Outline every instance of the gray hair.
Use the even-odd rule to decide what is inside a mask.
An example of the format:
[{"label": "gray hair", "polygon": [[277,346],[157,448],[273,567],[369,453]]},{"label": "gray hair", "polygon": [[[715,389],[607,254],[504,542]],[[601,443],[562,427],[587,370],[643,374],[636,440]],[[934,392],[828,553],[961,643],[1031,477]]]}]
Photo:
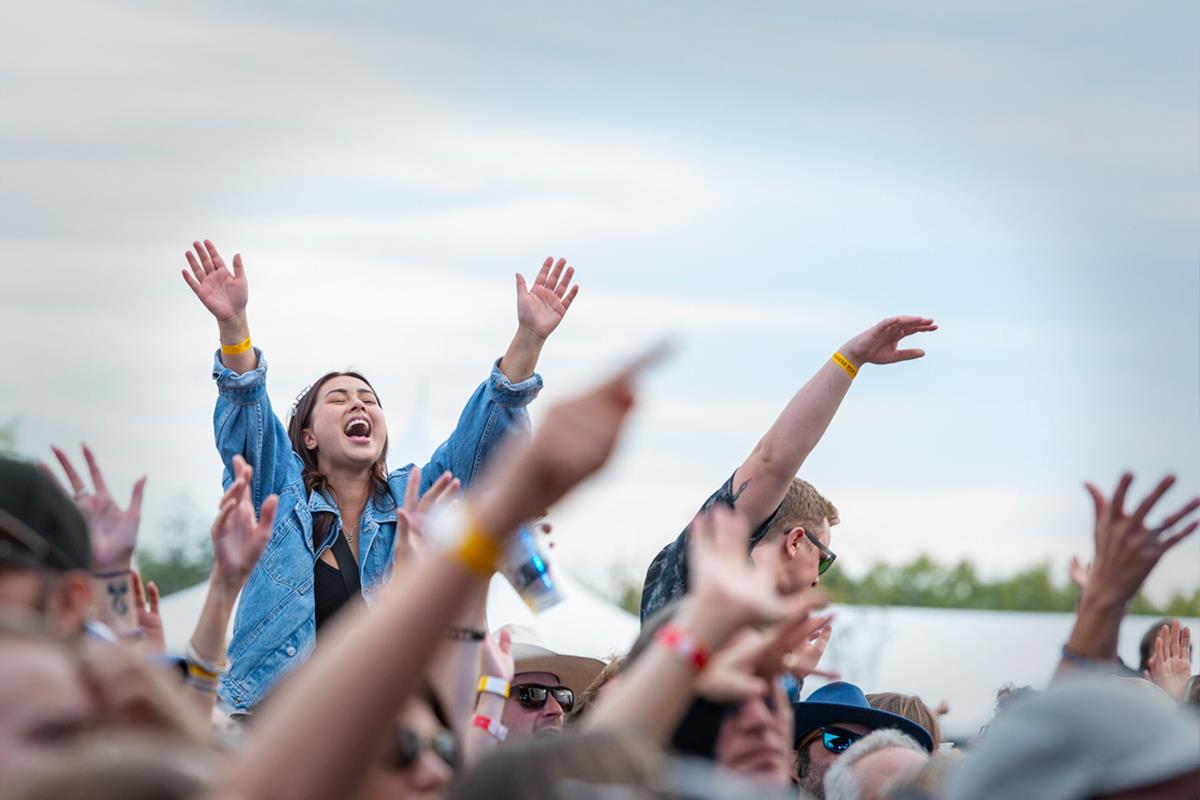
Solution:
[{"label": "gray hair", "polygon": [[853,769],[855,764],[873,753],[886,749],[898,747],[915,751],[927,757],[929,752],[913,738],[896,729],[882,728],[874,731],[853,744],[838,758],[826,773],[823,782],[826,800],[861,800],[862,789],[858,778]]}]

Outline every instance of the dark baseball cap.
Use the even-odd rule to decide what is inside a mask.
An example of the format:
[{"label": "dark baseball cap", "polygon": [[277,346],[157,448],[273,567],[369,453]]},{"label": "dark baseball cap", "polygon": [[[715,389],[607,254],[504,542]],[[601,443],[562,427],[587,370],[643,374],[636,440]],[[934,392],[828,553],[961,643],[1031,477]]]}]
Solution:
[{"label": "dark baseball cap", "polygon": [[90,549],[86,523],[74,502],[63,493],[51,478],[43,474],[31,463],[0,457],[0,563],[48,568],[56,571],[85,570],[90,569]]}]

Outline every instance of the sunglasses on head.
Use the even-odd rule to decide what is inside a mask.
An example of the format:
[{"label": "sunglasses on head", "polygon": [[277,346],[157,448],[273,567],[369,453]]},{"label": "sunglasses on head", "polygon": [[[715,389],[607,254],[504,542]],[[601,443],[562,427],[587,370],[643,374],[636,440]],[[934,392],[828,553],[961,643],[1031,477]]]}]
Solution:
[{"label": "sunglasses on head", "polygon": [[458,742],[450,731],[442,730],[430,737],[423,737],[409,728],[398,727],[383,756],[384,764],[392,770],[399,771],[410,768],[417,760],[425,749],[429,748],[450,767],[456,767],[458,758]]},{"label": "sunglasses on head", "polygon": [[809,531],[805,531],[805,535],[809,540],[820,552],[820,557],[818,569],[818,575],[824,575],[832,565],[836,559],[836,555],[826,546],[820,541],[818,537]]},{"label": "sunglasses on head", "polygon": [[553,696],[565,714],[570,712],[574,704],[574,693],[570,688],[563,686],[552,687],[538,684],[519,684],[511,687],[511,694],[523,708],[538,710],[544,707],[549,696]]},{"label": "sunglasses on head", "polygon": [[816,729],[805,737],[797,749],[801,749],[819,737],[824,748],[830,753],[841,754],[857,741],[863,737],[863,735],[834,726],[829,726]]}]

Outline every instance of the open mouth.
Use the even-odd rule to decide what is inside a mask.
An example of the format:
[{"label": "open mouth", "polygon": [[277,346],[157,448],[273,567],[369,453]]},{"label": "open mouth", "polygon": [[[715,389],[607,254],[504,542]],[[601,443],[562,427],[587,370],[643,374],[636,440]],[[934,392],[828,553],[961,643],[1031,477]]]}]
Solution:
[{"label": "open mouth", "polygon": [[344,433],[354,444],[369,444],[371,440],[371,425],[369,420],[365,417],[355,417],[348,421],[344,428]]}]

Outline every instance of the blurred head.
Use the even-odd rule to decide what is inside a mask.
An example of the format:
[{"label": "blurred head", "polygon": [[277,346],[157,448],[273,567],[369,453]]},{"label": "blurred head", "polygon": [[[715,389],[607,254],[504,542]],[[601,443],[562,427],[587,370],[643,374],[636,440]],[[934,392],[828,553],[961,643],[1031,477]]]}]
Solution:
[{"label": "blurred head", "polygon": [[2,618],[0,622],[0,727],[0,773],[9,779],[17,773],[35,774],[62,761],[65,753],[92,726],[98,713],[98,705],[85,684],[74,647],[40,628],[37,619]]},{"label": "blurred head", "polygon": [[84,797],[94,800],[188,800],[207,796],[213,777],[219,773],[220,766],[212,749],[165,744],[151,737],[125,735],[114,737],[93,737],[66,752],[62,760],[30,783],[17,795],[23,800],[55,800]]},{"label": "blurred head", "polygon": [[511,683],[510,697],[506,700],[502,721],[509,731],[509,738],[522,738],[530,736],[554,736],[562,733],[565,720],[565,713],[573,707],[573,691],[562,685],[557,675],[546,672],[520,672],[515,674]]},{"label": "blurred head", "polygon": [[790,703],[786,702],[786,696],[765,695],[753,698],[740,704],[723,718],[716,738],[715,753],[717,762],[723,767],[758,782],[778,786],[787,786],[790,780],[791,740],[793,721]]},{"label": "blurred head", "polygon": [[481,760],[455,784],[449,796],[455,800],[560,800],[565,797],[642,796],[654,797],[659,795],[625,794],[621,787],[648,787],[654,785],[663,769],[664,757],[660,748],[653,740],[631,732],[598,731],[545,739],[527,739],[497,750]]},{"label": "blurred head", "polygon": [[931,758],[923,745],[895,729],[881,729],[871,733],[850,747],[828,771],[824,779],[824,797],[828,800],[880,800],[891,784],[900,774],[913,767],[922,765]]},{"label": "blurred head", "polygon": [[753,547],[751,556],[755,563],[769,569],[774,576],[777,590],[782,593],[795,593],[818,585],[823,552],[814,539],[827,549],[831,540],[831,526],[839,523],[838,510],[810,484],[800,479],[794,479],[787,492],[766,533]]},{"label": "blurred head", "polygon": [[303,461],[303,474],[307,490],[326,491],[328,475],[332,472],[361,471],[370,474],[374,488],[378,491],[386,490],[387,427],[380,403],[372,387],[363,376],[355,372],[330,372],[318,379],[298,400],[288,424],[288,433],[293,449]]},{"label": "blurred head", "polygon": [[922,726],[931,735],[933,751],[937,750],[940,744],[940,725],[938,715],[933,711],[917,696],[891,692],[867,694],[867,699],[870,705],[874,708],[902,716]]},{"label": "blurred head", "polygon": [[454,776],[459,760],[458,744],[435,694],[428,688],[411,698],[398,718],[383,747],[378,761],[369,778],[363,796],[369,800],[433,800],[444,796]]},{"label": "blurred head", "polygon": [[962,763],[964,756],[960,751],[954,750],[948,752],[938,753],[922,764],[915,764],[896,777],[888,788],[884,797],[909,800],[916,798],[937,798],[943,796],[943,788],[950,774]]},{"label": "blurred head", "polygon": [[90,549],[86,524],[74,502],[63,494],[55,483],[31,464],[0,458],[0,612],[35,615],[42,618],[53,634],[68,635],[79,632],[88,617],[93,599],[90,575]]},{"label": "blurred head", "polygon": [[1152,798],[1159,800],[1193,798],[1200,783],[1200,718],[1176,705],[1165,693],[1146,681],[1075,673],[1042,692],[1016,702],[994,721],[987,735],[948,779],[946,796],[952,800],[982,797],[1036,797],[1040,800],[1073,800],[1077,798]]}]

